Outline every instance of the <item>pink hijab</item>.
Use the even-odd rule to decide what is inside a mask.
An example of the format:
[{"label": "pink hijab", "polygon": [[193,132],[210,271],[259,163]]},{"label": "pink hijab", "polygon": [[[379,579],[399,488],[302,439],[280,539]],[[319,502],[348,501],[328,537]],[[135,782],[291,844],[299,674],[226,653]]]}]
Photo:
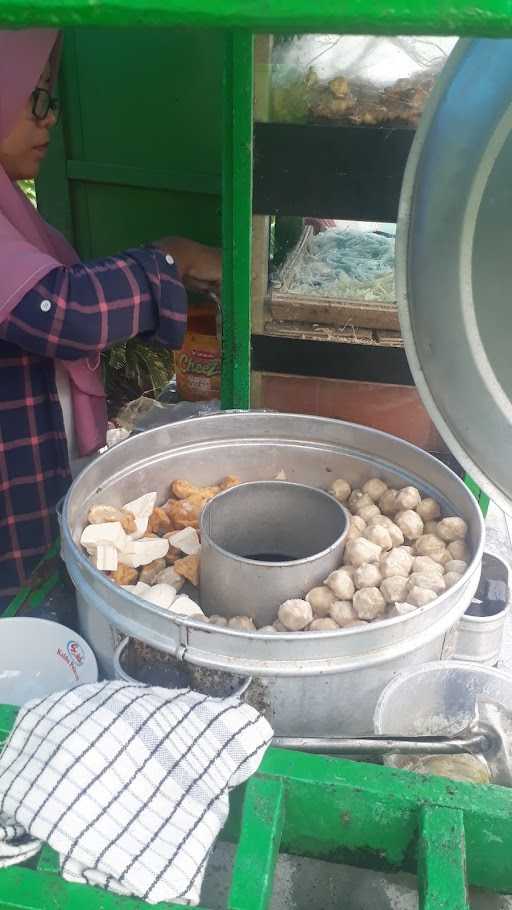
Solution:
[{"label": "pink hijab", "polygon": [[[47,225],[24,195],[0,166],[0,322],[6,319],[27,292],[56,267],[73,265],[79,261],[79,257],[63,236]],[[38,82],[41,74],[57,43],[58,32],[49,28],[17,31],[0,30],[0,140],[8,136],[24,106]],[[107,423],[105,393],[101,382],[99,356],[93,360],[59,362],[69,376],[73,407],[76,439],[79,452],[82,456],[94,452],[104,444]]]}]

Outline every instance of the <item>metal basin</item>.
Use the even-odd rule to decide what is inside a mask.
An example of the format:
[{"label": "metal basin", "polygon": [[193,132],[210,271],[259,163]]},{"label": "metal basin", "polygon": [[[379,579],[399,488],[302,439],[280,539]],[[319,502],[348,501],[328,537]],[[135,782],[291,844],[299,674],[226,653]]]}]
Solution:
[{"label": "metal basin", "polygon": [[[468,607],[479,580],[484,530],[482,516],[472,495],[456,476],[430,455],[403,441],[368,428],[322,418],[257,412],[217,414],[159,428],[128,440],[101,456],[75,480],[64,504],[62,524],[63,555],[76,588],[81,627],[85,638],[92,644],[105,674],[113,676],[113,654],[122,634],[129,635],[194,664],[252,677],[260,686],[260,704],[279,735],[371,732],[374,707],[381,690],[394,674],[408,666],[441,658],[445,636]],[[397,487],[410,484],[437,498],[446,512],[461,515],[468,521],[473,558],[463,579],[433,603],[406,616],[336,632],[281,635],[248,634],[178,618],[123,591],[95,569],[77,544],[89,506],[97,502],[119,505],[146,491],[158,490],[164,499],[172,479],[185,478],[200,485],[216,482],[227,473],[236,473],[245,481],[272,479],[283,469],[289,481],[327,489],[335,478],[344,477],[355,487],[374,475]]]},{"label": "metal basin", "polygon": [[[465,661],[473,661],[495,667],[500,658],[506,621],[510,611],[510,600],[504,604],[502,609],[478,616],[465,613],[453,631],[453,659]],[[482,564],[482,576],[502,581],[510,593],[510,568],[502,559],[489,553],[484,553]]]},{"label": "metal basin", "polygon": [[[442,661],[411,668],[394,678],[383,691],[376,706],[374,718],[374,729],[377,734],[446,735],[454,734],[465,728],[475,716],[477,696],[487,696],[512,713],[512,674],[492,668],[461,661]],[[398,768],[408,766],[407,756],[391,755],[385,757],[385,764]]]}]

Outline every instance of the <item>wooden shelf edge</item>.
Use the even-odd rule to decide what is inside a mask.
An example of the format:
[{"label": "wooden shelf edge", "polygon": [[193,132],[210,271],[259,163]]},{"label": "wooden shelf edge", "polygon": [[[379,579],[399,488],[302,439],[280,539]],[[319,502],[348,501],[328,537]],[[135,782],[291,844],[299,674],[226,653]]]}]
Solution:
[{"label": "wooden shelf edge", "polygon": [[274,291],[268,301],[273,319],[329,326],[365,328],[372,330],[399,331],[400,327],[397,309],[395,304],[354,300],[336,300],[324,297],[313,298]]}]

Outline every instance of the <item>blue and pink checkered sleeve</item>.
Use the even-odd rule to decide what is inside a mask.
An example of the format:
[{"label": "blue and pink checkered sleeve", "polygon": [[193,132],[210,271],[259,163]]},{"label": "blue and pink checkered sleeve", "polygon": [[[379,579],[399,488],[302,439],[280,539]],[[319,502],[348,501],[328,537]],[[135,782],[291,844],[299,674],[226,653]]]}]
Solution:
[{"label": "blue and pink checkered sleeve", "polygon": [[0,337],[33,354],[63,360],[76,360],[104,350],[113,344],[140,335],[148,337],[173,349],[181,347],[186,329],[187,313],[187,297],[174,262],[156,248],[148,247],[127,251],[120,255],[91,263],[55,269],[27,294],[0,327]]}]

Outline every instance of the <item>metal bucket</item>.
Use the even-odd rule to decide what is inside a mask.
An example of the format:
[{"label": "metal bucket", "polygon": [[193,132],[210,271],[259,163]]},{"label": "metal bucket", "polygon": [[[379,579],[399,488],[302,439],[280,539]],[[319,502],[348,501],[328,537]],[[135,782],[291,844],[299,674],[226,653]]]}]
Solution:
[{"label": "metal bucket", "polygon": [[259,627],[273,623],[276,618],[276,607],[289,598],[301,598],[305,592],[322,583],[331,572],[340,566],[349,525],[348,513],[339,502],[323,491],[300,484],[276,481],[257,481],[232,488],[217,496],[206,505],[201,516],[201,553],[200,600],[203,611],[208,615],[219,614],[229,617],[244,615],[252,618]]},{"label": "metal bucket", "polygon": [[[498,663],[501,652],[506,619],[510,609],[509,600],[502,609],[482,616],[475,616],[465,613],[453,631],[453,640],[446,651],[453,652],[453,659],[464,661],[473,661],[490,666],[494,666]],[[504,561],[495,555],[484,553],[482,563],[482,576],[494,578],[504,582],[510,592],[510,569]]]},{"label": "metal bucket", "polygon": [[[378,696],[391,677],[408,666],[441,658],[446,632],[454,626],[471,601],[479,579],[484,530],[482,515],[472,495],[455,475],[430,455],[403,441],[371,429],[324,418],[255,412],[217,414],[155,429],[122,443],[104,454],[81,474],[69,491],[63,511],[61,550],[75,586],[82,633],[98,655],[104,674],[113,676],[116,629],[192,664],[252,677],[259,688],[259,703],[278,735],[318,735],[371,732],[373,713]],[[289,481],[327,489],[335,478],[344,477],[356,488],[375,475],[395,487],[411,484],[439,500],[445,513],[462,515],[469,525],[472,560],[463,578],[433,603],[408,615],[335,632],[269,635],[226,629],[179,617],[128,594],[95,569],[78,543],[88,509],[95,503],[119,505],[146,491],[158,490],[163,499],[172,480],[183,477],[197,484],[212,484],[228,473],[236,473],[245,481],[270,480],[283,469]]]},{"label": "metal bucket", "polygon": [[154,650],[131,638],[124,638],[117,648],[114,657],[115,678],[127,682],[158,686],[166,688],[190,688],[212,697],[223,698],[241,698],[250,687],[251,678],[245,678],[213,670],[205,670],[185,664],[168,654]]}]

